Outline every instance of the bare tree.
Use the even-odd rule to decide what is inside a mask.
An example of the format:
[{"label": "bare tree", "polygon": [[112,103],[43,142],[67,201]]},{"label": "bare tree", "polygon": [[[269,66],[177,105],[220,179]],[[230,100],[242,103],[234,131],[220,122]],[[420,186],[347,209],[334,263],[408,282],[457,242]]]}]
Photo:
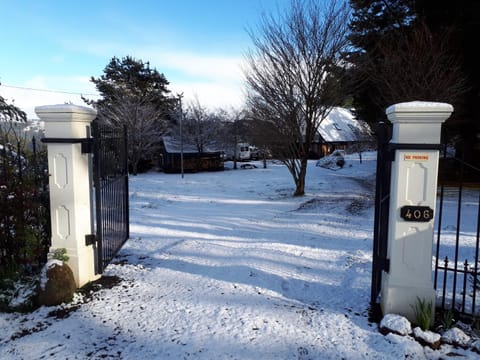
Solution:
[{"label": "bare tree", "polygon": [[140,160],[154,157],[159,150],[161,136],[165,134],[169,123],[165,118],[165,112],[153,103],[152,99],[152,95],[134,96],[119,93],[111,96],[116,106],[104,106],[98,113],[99,120],[108,124],[118,127],[126,126],[128,135],[128,158],[134,175],[138,174],[138,167]]},{"label": "bare tree", "polygon": [[241,108],[233,108],[228,111],[222,111],[222,116],[223,122],[222,127],[222,132],[223,146],[227,153],[232,156],[233,162],[233,169],[237,170],[238,152],[238,144],[244,142],[250,142],[250,140],[246,118],[246,111]]},{"label": "bare tree", "polygon": [[221,143],[220,136],[220,116],[202,106],[197,97],[188,104],[185,111],[182,115],[182,130],[180,135],[180,120],[177,120],[177,125],[172,129],[171,134],[175,142],[183,141],[183,144],[190,146],[194,146],[199,154],[205,152],[209,148],[216,148]]},{"label": "bare tree", "polygon": [[254,47],[246,56],[247,66],[245,73],[249,106],[255,119],[263,122],[262,128],[268,128],[274,142],[270,145],[276,150],[275,154],[288,168],[293,178],[296,188],[294,195],[299,196],[304,194],[308,155],[308,151],[320,124],[334,107],[340,104],[344,99],[343,85],[344,71],[341,56],[348,44],[346,36],[348,31],[349,8],[346,2],[339,4],[332,0],[323,8],[315,0],[292,0],[289,9],[276,17],[264,15],[258,29],[249,31]]}]

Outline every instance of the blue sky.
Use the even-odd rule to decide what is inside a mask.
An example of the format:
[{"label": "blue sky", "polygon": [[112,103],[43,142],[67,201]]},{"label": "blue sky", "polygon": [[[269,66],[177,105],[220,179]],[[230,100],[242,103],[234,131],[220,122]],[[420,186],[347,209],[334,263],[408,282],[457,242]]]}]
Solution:
[{"label": "blue sky", "polygon": [[32,90],[39,89],[88,94],[86,97],[95,98],[96,89],[89,80],[91,76],[98,77],[113,56],[122,57],[128,55],[148,62],[169,80],[172,93],[184,93],[187,102],[197,96],[201,103],[211,108],[238,106],[243,102],[243,76],[241,70],[244,52],[252,45],[245,28],[257,25],[262,11],[275,12],[289,4],[289,0],[139,0],[135,1],[107,0],[61,1],[51,0],[25,1],[0,0],[2,55],[0,59],[0,94],[26,111],[30,119],[34,117],[34,106],[68,102],[83,104],[78,94],[71,94]]}]

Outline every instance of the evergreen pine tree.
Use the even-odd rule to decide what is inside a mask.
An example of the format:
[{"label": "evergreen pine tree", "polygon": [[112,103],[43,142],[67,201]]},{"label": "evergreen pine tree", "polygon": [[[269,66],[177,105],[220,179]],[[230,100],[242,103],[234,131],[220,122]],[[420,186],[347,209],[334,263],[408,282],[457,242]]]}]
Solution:
[{"label": "evergreen pine tree", "polygon": [[128,153],[129,165],[133,174],[143,169],[147,169],[153,165],[152,163],[159,154],[161,143],[161,138],[165,133],[172,119],[171,115],[178,101],[172,97],[168,88],[169,83],[164,75],[151,68],[149,63],[137,60],[130,56],[119,59],[114,56],[104,69],[104,74],[98,78],[90,78],[103,98],[96,101],[85,99],[83,100],[97,109],[99,121],[115,126],[126,126],[128,134]]},{"label": "evergreen pine tree", "polygon": [[373,0],[350,0],[353,14],[350,24],[350,38],[352,49],[348,55],[349,61],[353,64],[352,75],[356,83],[356,90],[353,96],[353,104],[359,117],[372,124],[384,119],[386,104],[378,103],[380,96],[379,89],[370,78],[370,72],[374,70],[376,64],[381,64],[383,60],[378,48],[384,43],[392,40],[406,27],[410,24],[414,17],[412,10],[414,0],[395,0],[391,1]]}]

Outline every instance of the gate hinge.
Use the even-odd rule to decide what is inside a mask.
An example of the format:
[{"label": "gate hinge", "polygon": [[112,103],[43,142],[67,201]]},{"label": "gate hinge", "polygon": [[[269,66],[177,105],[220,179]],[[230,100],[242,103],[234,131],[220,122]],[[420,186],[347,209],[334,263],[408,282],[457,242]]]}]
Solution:
[{"label": "gate hinge", "polygon": [[390,267],[390,259],[386,258],[382,259],[380,265],[381,269],[387,273],[389,273]]},{"label": "gate hinge", "polygon": [[95,244],[96,240],[96,236],[93,234],[87,234],[89,235],[85,235],[85,244],[86,246],[93,245]]},{"label": "gate hinge", "polygon": [[88,154],[93,153],[94,149],[94,139],[92,138],[84,138],[86,139],[82,139],[81,146],[81,152],[84,154]]}]

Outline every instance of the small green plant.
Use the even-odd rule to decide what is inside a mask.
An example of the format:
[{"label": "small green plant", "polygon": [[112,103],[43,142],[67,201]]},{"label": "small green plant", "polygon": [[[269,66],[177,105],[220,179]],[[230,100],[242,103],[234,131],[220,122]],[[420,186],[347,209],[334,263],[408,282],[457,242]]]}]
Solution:
[{"label": "small green plant", "polygon": [[57,248],[56,250],[55,248],[51,254],[51,258],[56,260],[60,260],[61,261],[66,262],[69,260],[69,256],[67,254],[67,250],[64,248]]},{"label": "small green plant", "polygon": [[446,330],[451,329],[454,323],[454,315],[452,310],[447,310],[442,313],[441,320],[441,324],[444,329]]},{"label": "small green plant", "polygon": [[472,328],[473,332],[478,336],[480,336],[480,315],[478,314],[473,317]]},{"label": "small green plant", "polygon": [[430,302],[427,303],[426,300],[418,298],[414,307],[415,321],[418,326],[423,330],[429,330],[433,323],[433,304]]}]

